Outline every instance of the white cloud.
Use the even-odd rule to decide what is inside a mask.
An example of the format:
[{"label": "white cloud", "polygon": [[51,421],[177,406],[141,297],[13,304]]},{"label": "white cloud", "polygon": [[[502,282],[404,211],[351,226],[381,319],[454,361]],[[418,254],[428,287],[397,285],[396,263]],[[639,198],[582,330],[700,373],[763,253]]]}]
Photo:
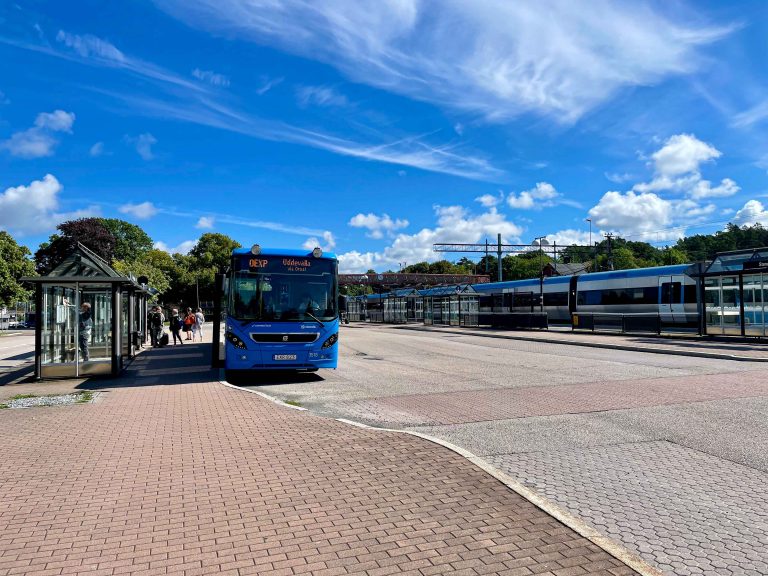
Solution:
[{"label": "white cloud", "polygon": [[203,81],[215,86],[219,86],[228,87],[230,84],[230,80],[227,76],[207,70],[202,70],[195,68],[192,72],[192,76]]},{"label": "white cloud", "polygon": [[656,239],[653,234],[671,225],[674,212],[673,203],[652,193],[645,193],[637,194],[632,191],[624,193],[612,191],[606,193],[594,207],[588,212],[594,223],[598,228],[608,231],[618,232],[623,236],[634,236],[646,241]]},{"label": "white cloud", "polygon": [[182,242],[175,247],[169,247],[165,242],[159,241],[155,242],[153,246],[155,249],[164,251],[170,254],[188,254],[194,247],[197,243],[197,240],[187,240]]},{"label": "white cloud", "polygon": [[659,150],[652,154],[655,169],[653,181],[646,183],[638,183],[632,189],[642,193],[667,191],[681,193],[696,201],[706,198],[731,196],[739,192],[740,188],[732,179],[726,178],[722,179],[719,185],[713,186],[711,182],[703,179],[700,170],[702,164],[713,161],[723,155],[715,147],[698,139],[694,135],[680,134],[669,138]]},{"label": "white cloud", "polygon": [[152,64],[126,55],[111,43],[107,41],[92,35],[77,35],[61,30],[56,35],[56,41],[69,49],[62,51],[55,48],[44,41],[38,45],[5,39],[0,41],[27,49],[64,59],[78,61],[93,65],[111,68],[119,68],[150,79],[173,84],[177,86],[197,91],[205,90],[198,85],[174,73]]},{"label": "white cloud", "polygon": [[58,212],[60,201],[60,194],[63,188],[59,181],[52,174],[46,174],[42,180],[35,180],[26,186],[22,185],[8,188],[0,195],[0,229],[8,230],[19,235],[39,233],[51,230],[62,221],[97,215],[99,212],[98,207],[92,206],[81,210],[70,212]]},{"label": "white cloud", "polygon": [[330,231],[324,231],[322,235],[323,239],[322,241],[315,237],[308,238],[302,245],[302,247],[308,250],[312,250],[316,247],[320,247],[325,252],[330,252],[334,250],[336,243],[334,236]]},{"label": "white cloud", "polygon": [[552,116],[563,122],[572,121],[604,102],[623,87],[655,84],[667,77],[691,73],[705,63],[698,50],[731,33],[736,27],[702,25],[682,13],[677,16],[645,3],[616,3],[604,0],[590,2],[588,11],[582,4],[545,0],[535,3],[494,0],[483,2],[430,2],[419,0],[383,0],[375,3],[331,2],[310,5],[301,0],[159,0],[159,6],[186,22],[219,34],[243,37],[330,64],[344,72],[351,79],[415,98],[503,120],[529,111]]},{"label": "white cloud", "polygon": [[94,36],[90,35],[81,36],[73,34],[61,30],[57,33],[56,40],[75,51],[80,56],[84,58],[95,57],[106,60],[121,63],[125,62],[126,58],[123,53],[110,43]]},{"label": "white cloud", "polygon": [[364,272],[370,268],[396,268],[399,262],[407,262],[436,261],[446,256],[433,251],[433,243],[476,243],[488,238],[495,242],[497,234],[501,232],[503,242],[517,242],[523,230],[514,223],[507,221],[505,216],[493,208],[481,214],[473,214],[461,206],[434,206],[437,221],[435,228],[425,228],[414,234],[398,234],[392,243],[381,252],[365,252],[352,251],[339,255],[340,270],[346,272]]},{"label": "white cloud", "polygon": [[146,202],[135,204],[128,203],[119,207],[119,212],[125,214],[129,214],[139,219],[148,219],[157,214],[158,210],[152,202],[146,201]]},{"label": "white cloud", "polygon": [[726,178],[721,181],[720,186],[712,187],[710,182],[706,180],[699,180],[690,192],[691,198],[698,199],[717,197],[725,197],[734,195],[740,191],[740,187],[735,182],[729,178]]},{"label": "white cloud", "polygon": [[153,145],[157,143],[157,139],[150,133],[145,133],[135,137],[126,136],[125,141],[134,147],[136,151],[143,160],[148,161],[155,158],[152,148]]},{"label": "white cloud", "polygon": [[2,142],[2,147],[6,149],[14,156],[21,158],[30,159],[51,156],[58,141],[48,133],[42,132],[35,128],[32,128],[25,131],[13,134],[10,139]]},{"label": "white cloud", "polygon": [[70,133],[75,120],[75,114],[70,112],[66,112],[62,110],[56,110],[51,113],[39,113],[35,121],[35,127],[55,132],[61,131]]},{"label": "white cloud", "polygon": [[97,142],[90,148],[89,152],[90,156],[95,157],[96,157],[100,156],[104,154],[104,146],[103,142]]},{"label": "white cloud", "polygon": [[482,206],[488,208],[499,205],[503,200],[503,193],[496,196],[489,194],[485,194],[475,198],[475,201],[479,202]]},{"label": "white cloud", "polygon": [[[587,246],[590,242],[590,235],[589,231],[571,229],[567,229],[546,235],[547,241],[552,245],[562,246],[579,245]],[[591,236],[593,242],[600,239],[598,234],[593,233]]]},{"label": "white cloud", "polygon": [[383,214],[379,216],[372,213],[365,214],[359,213],[350,219],[348,225],[358,228],[365,228],[369,230],[369,237],[377,239],[383,238],[385,233],[390,235],[396,230],[407,227],[409,223],[407,220],[399,219],[394,220],[387,214]]},{"label": "white cloud", "polygon": [[333,88],[326,86],[299,86],[296,91],[299,104],[304,107],[314,105],[324,107],[344,107],[349,105],[348,99]]},{"label": "white cloud", "polygon": [[699,172],[699,168],[702,163],[710,161],[720,157],[722,153],[711,145],[697,139],[694,135],[680,134],[669,138],[663,147],[652,155],[657,175],[670,177],[695,172]]},{"label": "white cloud", "polygon": [[460,136],[462,136],[464,132],[464,128],[463,124],[457,122],[454,126],[454,131]]},{"label": "white cloud", "polygon": [[11,103],[10,102],[10,101],[6,96],[4,92],[0,90],[0,105],[3,105]]},{"label": "white cloud", "polygon": [[521,192],[518,196],[511,192],[507,198],[507,202],[510,207],[520,209],[540,209],[544,207],[553,206],[556,199],[561,196],[552,185],[546,182],[538,182],[534,188]]},{"label": "white cloud", "polygon": [[604,175],[608,180],[615,183],[620,184],[633,180],[633,175],[626,173],[613,173],[605,172]]},{"label": "white cloud", "polygon": [[262,77],[260,87],[255,91],[259,96],[263,95],[274,87],[280,84],[285,78],[281,77],[271,79],[267,77]]},{"label": "white cloud", "polygon": [[75,120],[75,114],[56,109],[53,113],[39,113],[35,120],[34,126],[26,130],[15,133],[7,140],[0,143],[0,147],[7,149],[14,156],[27,159],[44,157],[52,155],[55,147],[60,141],[53,135],[57,132],[66,132],[71,133],[71,129]]},{"label": "white cloud", "polygon": [[215,218],[213,217],[201,216],[198,220],[196,227],[200,229],[212,229],[214,226]]},{"label": "white cloud", "polygon": [[758,223],[764,226],[768,226],[768,211],[766,211],[764,206],[759,200],[748,200],[741,209],[739,209],[731,220],[735,224],[742,226],[747,225],[753,225]]},{"label": "white cloud", "polygon": [[738,127],[749,127],[756,123],[759,123],[768,118],[768,100],[764,100],[748,110],[745,111],[738,114],[734,117],[734,125]]}]

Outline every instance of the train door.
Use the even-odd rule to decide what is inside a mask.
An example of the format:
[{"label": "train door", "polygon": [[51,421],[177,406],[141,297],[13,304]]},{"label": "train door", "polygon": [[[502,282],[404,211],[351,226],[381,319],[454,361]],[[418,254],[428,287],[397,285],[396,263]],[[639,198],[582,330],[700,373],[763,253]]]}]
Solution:
[{"label": "train door", "polygon": [[576,306],[577,286],[578,276],[572,276],[570,279],[569,285],[568,302],[569,312],[572,320],[572,316],[576,311]]},{"label": "train door", "polygon": [[659,289],[659,311],[662,322],[671,323],[685,323],[685,314],[683,298],[683,290],[684,276],[680,275],[672,275],[658,277]]}]

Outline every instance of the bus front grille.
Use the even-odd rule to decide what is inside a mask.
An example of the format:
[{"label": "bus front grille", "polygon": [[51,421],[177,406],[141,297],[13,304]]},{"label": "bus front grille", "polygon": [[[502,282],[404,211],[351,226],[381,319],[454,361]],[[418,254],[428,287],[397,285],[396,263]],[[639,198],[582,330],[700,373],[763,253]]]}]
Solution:
[{"label": "bus front grille", "polygon": [[253,341],[259,343],[308,343],[316,341],[319,337],[319,333],[251,333],[250,336]]}]

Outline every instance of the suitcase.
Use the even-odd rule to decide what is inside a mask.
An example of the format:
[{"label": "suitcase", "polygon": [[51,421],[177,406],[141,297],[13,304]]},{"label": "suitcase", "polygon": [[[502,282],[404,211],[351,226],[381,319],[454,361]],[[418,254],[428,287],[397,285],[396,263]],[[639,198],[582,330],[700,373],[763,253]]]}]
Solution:
[{"label": "suitcase", "polygon": [[164,332],[163,333],[160,338],[159,343],[160,347],[168,346],[169,342],[169,338],[168,333]]}]

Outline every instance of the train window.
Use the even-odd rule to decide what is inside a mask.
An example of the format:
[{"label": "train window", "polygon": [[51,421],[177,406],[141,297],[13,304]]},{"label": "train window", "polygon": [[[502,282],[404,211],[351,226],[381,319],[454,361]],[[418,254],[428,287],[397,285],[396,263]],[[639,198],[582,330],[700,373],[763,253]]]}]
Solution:
[{"label": "train window", "polygon": [[554,292],[552,293],[544,293],[543,302],[544,306],[568,306],[568,292]]},{"label": "train window", "polygon": [[689,285],[684,285],[684,297],[683,302],[693,304],[697,303],[697,296],[696,285]]}]

